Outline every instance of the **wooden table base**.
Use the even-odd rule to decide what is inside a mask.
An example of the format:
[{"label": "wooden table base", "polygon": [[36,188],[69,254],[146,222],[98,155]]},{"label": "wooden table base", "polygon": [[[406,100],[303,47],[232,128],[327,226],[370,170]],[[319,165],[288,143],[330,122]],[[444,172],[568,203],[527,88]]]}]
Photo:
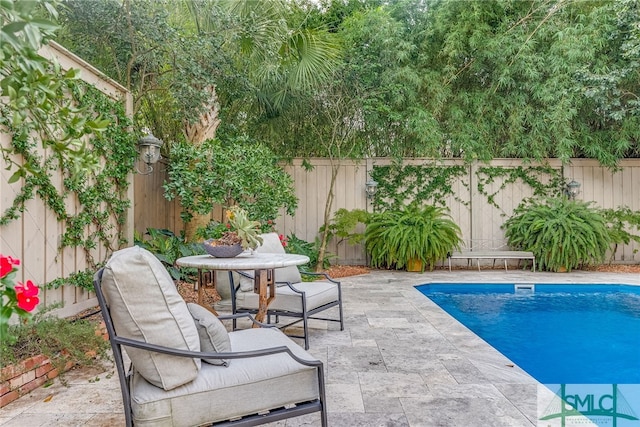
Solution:
[{"label": "wooden table base", "polygon": [[[255,270],[254,285],[254,292],[259,294],[259,309],[255,317],[258,322],[264,322],[267,312],[268,306],[275,297],[275,290],[274,269],[261,269],[259,270]],[[254,324],[253,327],[259,327],[258,325]]]}]

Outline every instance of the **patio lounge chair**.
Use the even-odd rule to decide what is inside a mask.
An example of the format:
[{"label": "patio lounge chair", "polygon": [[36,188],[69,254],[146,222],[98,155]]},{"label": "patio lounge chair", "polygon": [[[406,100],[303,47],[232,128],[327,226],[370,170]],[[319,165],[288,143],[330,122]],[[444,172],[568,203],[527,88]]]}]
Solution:
[{"label": "patio lounge chair", "polygon": [[[340,331],[344,330],[344,326],[341,289],[340,282],[332,279],[325,273],[304,273],[311,275],[324,276],[325,280],[309,282],[303,282],[301,275],[296,266],[275,269],[276,294],[274,300],[270,304],[267,312],[269,324],[272,316],[276,316],[276,322],[281,317],[289,317],[297,319],[278,327],[283,330],[298,323],[303,322],[303,335],[288,335],[291,337],[304,339],[305,349],[309,349],[309,342],[308,323],[309,319],[315,319],[336,322],[340,322]],[[242,271],[238,280],[230,274],[232,313],[256,313],[258,305],[258,296],[254,291],[254,278],[252,272]],[[255,251],[266,253],[286,253],[278,236],[275,232],[261,235],[263,242]],[[316,314],[334,307],[338,307],[338,318],[321,317]],[[234,321],[233,328],[237,327]]]},{"label": "patio lounge chair", "polygon": [[[115,252],[104,267],[94,276],[94,286],[108,331],[120,382],[127,426],[187,426],[202,425],[225,426],[251,426],[320,411],[321,425],[327,426],[323,364],[304,350],[276,328],[268,327],[228,332],[221,321],[206,309],[196,304],[187,304],[180,296],[169,274],[153,254],[137,246]],[[122,349],[123,345],[132,363],[126,372]]]}]

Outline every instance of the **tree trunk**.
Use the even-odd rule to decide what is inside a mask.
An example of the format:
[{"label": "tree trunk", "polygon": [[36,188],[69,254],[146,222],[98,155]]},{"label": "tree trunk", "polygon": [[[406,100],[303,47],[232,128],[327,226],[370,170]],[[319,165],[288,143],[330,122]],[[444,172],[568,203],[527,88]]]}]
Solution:
[{"label": "tree trunk", "polygon": [[332,164],[332,170],[329,191],[325,205],[324,216],[323,220],[324,230],[322,234],[321,243],[319,250],[318,260],[314,270],[317,272],[322,271],[329,237],[329,225],[331,212],[334,196],[334,189],[337,176],[339,169],[339,165]]},{"label": "tree trunk", "polygon": [[197,228],[203,228],[207,226],[211,219],[211,214],[205,214],[203,215],[199,214],[194,214],[191,220],[187,223],[185,223],[185,241],[191,243],[196,242],[199,240],[196,236]]},{"label": "tree trunk", "polygon": [[[184,135],[189,142],[197,146],[201,145],[206,140],[215,138],[217,128],[220,124],[219,114],[220,108],[216,93],[215,86],[208,86],[205,90],[209,92],[210,96],[204,107],[206,108],[204,112],[195,123],[184,122]],[[194,213],[191,221],[185,224],[185,238],[187,242],[193,242],[197,241],[196,234],[198,228],[204,227],[211,221],[211,213],[203,214]]]}]

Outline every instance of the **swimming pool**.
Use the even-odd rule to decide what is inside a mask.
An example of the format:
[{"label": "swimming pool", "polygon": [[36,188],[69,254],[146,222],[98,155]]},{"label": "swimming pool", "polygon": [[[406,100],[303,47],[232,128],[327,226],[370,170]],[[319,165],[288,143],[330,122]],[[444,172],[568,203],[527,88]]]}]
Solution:
[{"label": "swimming pool", "polygon": [[499,284],[441,284],[416,285],[418,290],[467,327],[526,371],[543,384],[640,384],[640,286],[611,285]]}]

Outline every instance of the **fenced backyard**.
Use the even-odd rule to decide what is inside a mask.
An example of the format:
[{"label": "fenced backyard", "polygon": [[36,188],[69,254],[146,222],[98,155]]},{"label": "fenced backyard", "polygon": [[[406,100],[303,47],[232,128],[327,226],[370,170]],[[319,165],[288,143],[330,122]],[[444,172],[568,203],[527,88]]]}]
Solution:
[{"label": "fenced backyard", "polygon": [[[532,187],[509,175],[487,176],[487,167],[505,170],[524,170],[536,166],[517,160],[496,159],[485,164],[478,162],[466,165],[461,161],[452,160],[436,161],[432,159],[404,159],[404,165],[436,167],[462,167],[465,171],[450,182],[451,192],[443,200],[453,219],[461,227],[464,241],[503,241],[504,232],[500,227],[522,200],[534,194]],[[99,244],[91,250],[69,247],[60,250],[60,239],[67,226],[64,221],[59,221],[39,197],[27,200],[18,218],[0,228],[0,253],[20,258],[22,263],[17,280],[43,284],[90,268],[88,257],[101,261],[108,257],[109,249]],[[577,199],[593,202],[601,208],[627,207],[634,211],[640,211],[640,159],[621,160],[619,170],[613,171],[600,166],[595,160],[575,159],[563,167],[560,161],[552,159],[547,163],[567,181],[575,180],[582,185]],[[282,215],[275,220],[278,232],[286,235],[293,234],[307,241],[315,241],[322,222],[329,187],[332,164],[328,159],[309,159],[312,170],[305,169],[301,158],[282,166],[294,179],[298,205],[295,216]],[[131,175],[127,197],[131,202],[124,224],[111,224],[119,228],[129,244],[133,244],[134,229],[142,233],[148,228],[165,228],[179,234],[183,228],[179,204],[165,200],[162,186],[166,179],[166,164],[159,163],[151,175]],[[340,161],[332,213],[340,209],[374,211],[374,205],[365,192],[365,184],[375,170],[392,164],[392,159],[377,158],[358,161]],[[45,48],[44,55],[57,59],[65,69],[72,67],[82,69],[82,78],[110,97],[124,103],[127,111],[131,111],[131,97],[126,90],[62,47],[53,43]],[[64,305],[57,313],[63,316],[72,315],[96,304],[93,293],[73,286],[63,286],[56,289],[48,289],[42,294],[43,306],[56,303]],[[367,257],[362,245],[349,245],[332,241],[328,248],[334,263],[360,265],[367,264]],[[0,175],[0,213],[10,209],[25,180],[9,184],[10,171],[1,170]],[[640,263],[639,245],[632,243],[618,247],[612,258],[614,262]],[[78,202],[71,193],[65,200],[67,210],[72,212],[80,207]],[[9,144],[9,134],[1,132],[0,145]],[[51,177],[56,186],[62,187],[61,176]],[[538,173],[538,180],[544,181],[551,178]],[[212,216],[220,220],[220,208]],[[115,248],[118,244],[115,238],[109,244]]]},{"label": "fenced backyard", "polygon": [[[404,165],[439,167],[463,166],[466,171],[451,183],[452,194],[445,198],[445,204],[455,222],[461,227],[464,242],[482,242],[483,247],[499,247],[504,244],[504,232],[500,227],[522,200],[533,195],[533,188],[520,179],[512,180],[509,174],[487,178],[487,168],[534,170],[536,165],[513,159],[497,159],[487,163],[477,162],[467,166],[461,161],[448,160],[436,162],[432,159],[404,159]],[[620,164],[620,170],[613,172],[599,165],[597,161],[585,159],[573,159],[570,165],[562,167],[560,160],[550,160],[548,164],[565,178],[566,182],[574,180],[581,184],[578,200],[591,201],[600,208],[614,208],[626,206],[635,211],[640,210],[640,159],[624,159]],[[294,216],[283,215],[275,221],[278,232],[286,235],[293,234],[307,241],[315,241],[322,223],[326,198],[329,190],[331,163],[326,159],[310,159],[313,169],[308,172],[302,165],[302,159],[295,159],[292,163],[283,166],[294,179],[299,204]],[[156,173],[149,176],[135,176],[136,188],[135,230],[143,232],[148,228],[167,228],[178,234],[183,226],[179,213],[179,205],[175,202],[168,202],[162,197],[165,168],[160,165]],[[373,168],[391,165],[392,159],[376,158],[358,162],[347,160],[341,161],[335,191],[332,213],[342,208],[347,210],[362,209],[371,212],[374,208],[372,202],[366,197],[365,185]],[[329,251],[336,256],[334,263],[364,265],[367,261],[363,245],[338,244],[334,240],[329,247]],[[640,263],[639,245],[633,242],[628,245],[619,246],[612,258],[615,262]],[[536,171],[539,180],[544,182],[552,178]],[[211,218],[221,220],[217,212]]]}]

